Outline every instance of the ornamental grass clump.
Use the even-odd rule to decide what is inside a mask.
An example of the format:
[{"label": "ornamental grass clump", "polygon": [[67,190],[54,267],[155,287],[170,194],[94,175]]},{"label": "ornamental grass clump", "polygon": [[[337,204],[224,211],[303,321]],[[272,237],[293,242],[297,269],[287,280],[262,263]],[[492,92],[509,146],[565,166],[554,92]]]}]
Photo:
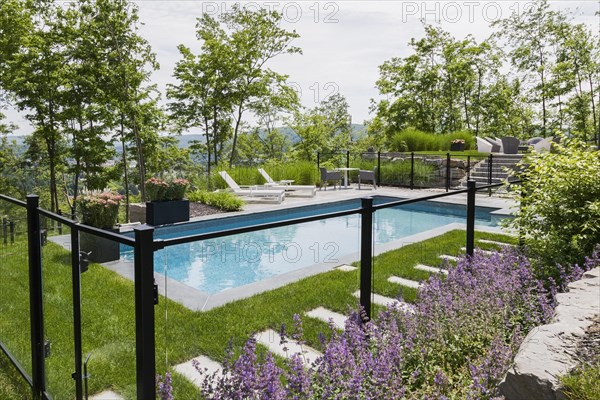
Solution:
[{"label": "ornamental grass clump", "polygon": [[93,192],[84,195],[79,201],[79,206],[81,211],[83,224],[101,228],[111,228],[116,224],[118,215],[120,201],[125,197],[121,195],[110,191],[106,191],[101,193]]},{"label": "ornamental grass clump", "polygon": [[[297,355],[286,360],[282,369],[276,366],[271,355],[258,357],[254,340],[248,341],[241,355],[234,363],[227,361],[224,374],[205,377],[202,396],[211,399],[341,399],[352,398],[371,399],[394,398],[419,399],[490,399],[497,396],[496,388],[508,368],[518,346],[529,330],[548,321],[553,312],[553,296],[533,274],[529,260],[516,250],[506,250],[489,256],[478,253],[470,259],[460,259],[456,268],[451,268],[446,279],[436,276],[431,277],[420,291],[413,311],[393,306],[387,308],[373,321],[363,324],[357,311],[351,315],[342,334],[332,327],[329,339],[322,339],[322,357],[309,366]],[[302,331],[300,321],[296,315],[295,336]]]}]

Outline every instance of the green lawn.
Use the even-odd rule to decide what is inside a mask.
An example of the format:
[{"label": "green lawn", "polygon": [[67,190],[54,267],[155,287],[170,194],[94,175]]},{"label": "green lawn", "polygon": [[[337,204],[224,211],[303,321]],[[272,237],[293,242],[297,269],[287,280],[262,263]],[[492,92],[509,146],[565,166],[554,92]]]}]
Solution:
[{"label": "green lawn", "polygon": [[[230,340],[238,351],[250,334],[270,328],[278,330],[283,323],[292,328],[294,313],[301,314],[319,306],[343,313],[357,306],[357,300],[350,294],[359,288],[359,272],[342,272],[336,270],[307,278],[289,285],[205,312],[193,312],[178,304],[162,297],[156,309],[157,372],[163,373],[166,368],[202,354],[221,362],[227,344]],[[135,398],[134,290],[132,282],[98,265],[93,265],[82,277],[83,342],[84,356],[90,353],[90,394],[111,388],[129,398]],[[72,323],[71,274],[68,251],[50,243],[43,249],[46,329],[46,336],[52,343],[52,354],[47,360],[48,388],[56,400],[72,398],[74,393],[72,355]],[[453,231],[437,238],[414,244],[376,257],[374,261],[374,292],[395,298],[400,292],[399,286],[387,282],[387,278],[392,275],[418,280],[427,279],[428,273],[412,269],[417,262],[434,266],[440,264],[439,254],[458,255],[465,242],[465,231]],[[11,349],[19,349],[20,358],[28,369],[28,314],[27,263],[22,256],[14,261],[9,257],[3,257],[1,272],[5,279],[0,280],[0,333],[8,337],[0,337]],[[15,375],[4,358],[0,356],[0,398],[22,398],[21,393],[28,393],[28,389]],[[327,323],[304,317],[303,326],[309,344],[319,350],[318,333],[329,331]],[[195,388],[184,379],[174,374],[175,398],[186,399],[195,397]],[[477,237],[514,243],[514,239],[501,235],[477,233]],[[417,291],[406,288],[401,295],[407,301],[414,301]]]}]

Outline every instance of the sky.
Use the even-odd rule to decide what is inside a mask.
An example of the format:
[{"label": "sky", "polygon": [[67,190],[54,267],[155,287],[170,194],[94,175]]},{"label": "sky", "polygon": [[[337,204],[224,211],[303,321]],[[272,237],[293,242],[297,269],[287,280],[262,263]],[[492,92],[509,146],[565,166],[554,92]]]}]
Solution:
[{"label": "sky", "polygon": [[[369,114],[370,99],[380,99],[375,83],[379,76],[378,68],[383,62],[397,56],[403,57],[410,54],[409,42],[411,38],[421,38],[424,33],[421,19],[430,24],[439,24],[456,38],[462,38],[471,33],[479,42],[493,33],[490,24],[494,21],[507,17],[513,12],[521,12],[532,3],[527,1],[509,0],[483,1],[426,1],[372,0],[353,1],[347,0],[325,1],[310,0],[276,1],[240,1],[241,5],[250,9],[265,8],[283,13],[283,26],[289,30],[294,30],[301,36],[292,43],[303,50],[303,55],[281,55],[268,64],[271,69],[289,76],[290,83],[299,92],[303,106],[312,108],[332,94],[340,93],[345,96],[349,104],[353,123],[362,123],[373,116]],[[201,44],[195,37],[196,19],[206,13],[214,16],[232,9],[233,1],[201,1],[197,0],[179,1],[144,0],[136,1],[142,26],[140,32],[151,44],[161,68],[153,74],[152,81],[157,84],[163,95],[166,84],[173,82],[172,71],[180,57],[176,47],[182,43],[198,53]],[[585,23],[595,32],[600,32],[600,16],[594,15],[600,8],[600,0],[550,1],[551,9],[573,12],[574,21]],[[4,110],[8,120],[20,125],[17,134],[29,133],[31,129],[24,117],[12,109]]]}]

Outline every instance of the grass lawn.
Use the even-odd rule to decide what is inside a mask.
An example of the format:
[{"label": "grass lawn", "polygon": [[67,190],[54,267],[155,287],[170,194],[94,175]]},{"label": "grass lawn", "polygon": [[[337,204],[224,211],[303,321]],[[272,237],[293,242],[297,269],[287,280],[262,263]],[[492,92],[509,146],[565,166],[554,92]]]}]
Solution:
[{"label": "grass lawn", "polygon": [[[343,272],[336,270],[303,279],[295,283],[205,312],[193,312],[178,304],[162,297],[156,309],[156,344],[158,372],[202,354],[221,362],[229,340],[237,351],[251,334],[270,328],[278,330],[282,323],[292,328],[294,314],[300,314],[320,306],[343,313],[357,306],[358,300],[351,295],[359,286],[359,271]],[[91,265],[89,271],[82,275],[83,346],[84,358],[89,352],[90,394],[110,388],[128,398],[135,398],[135,342],[134,287],[132,282],[98,265]],[[73,347],[70,253],[51,243],[43,247],[46,337],[52,342],[51,356],[47,359],[48,390],[56,399],[71,399],[74,393],[72,355]],[[441,264],[440,254],[459,255],[465,242],[465,231],[453,231],[441,236],[380,255],[374,259],[374,292],[394,298],[400,293],[399,286],[386,281],[390,275],[423,281],[430,274],[412,268],[418,263],[436,266]],[[27,264],[23,257],[2,257],[0,292],[0,337],[14,353],[18,348],[19,358],[29,371],[28,345],[29,325],[28,311]],[[0,359],[0,398],[26,398],[27,389],[2,355]],[[319,349],[318,333],[330,331],[326,323],[309,318],[303,318],[304,332],[310,346]],[[195,398],[197,390],[186,380],[175,373],[173,379],[175,397],[182,399]],[[477,233],[475,237],[514,243],[515,239],[502,235]],[[401,292],[405,301],[415,301],[416,290],[407,288]],[[495,246],[482,244],[478,247],[491,249]]]}]

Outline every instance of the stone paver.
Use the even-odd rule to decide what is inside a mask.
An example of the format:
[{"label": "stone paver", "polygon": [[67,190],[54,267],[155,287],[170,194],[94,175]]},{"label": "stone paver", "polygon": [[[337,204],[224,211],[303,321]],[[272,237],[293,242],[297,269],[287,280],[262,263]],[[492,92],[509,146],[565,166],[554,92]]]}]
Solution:
[{"label": "stone paver", "polygon": [[433,267],[421,264],[417,264],[414,268],[420,270],[432,273],[439,273],[443,274],[448,275],[448,270],[444,269],[445,268]]},{"label": "stone paver", "polygon": [[458,261],[459,258],[455,256],[445,255],[440,255],[439,258],[442,259],[450,261],[454,261],[454,262]]},{"label": "stone paver", "polygon": [[[491,255],[495,253],[492,251],[480,249],[475,248],[477,249],[474,249],[474,252],[479,253],[486,255]],[[466,252],[466,247],[462,247],[461,250]]]},{"label": "stone paver", "polygon": [[108,391],[104,391],[95,395],[89,397],[90,400],[123,400],[123,397],[117,393],[109,390]]},{"label": "stone paver", "polygon": [[343,330],[345,326],[346,320],[348,319],[345,315],[334,312],[323,307],[319,307],[315,309],[305,313],[306,316],[324,321],[328,323],[332,320],[336,328]]},{"label": "stone paver", "polygon": [[[414,312],[414,306],[408,303],[399,301],[399,300],[391,298],[377,294],[372,294],[372,302],[379,305],[386,306],[393,304],[397,305],[400,308],[408,312]],[[360,290],[353,292],[353,297],[360,298]]]},{"label": "stone paver", "polygon": [[500,242],[496,241],[483,239],[479,239],[478,241],[479,243],[490,244],[506,247],[513,247],[514,245],[507,243]]},{"label": "stone paver", "polygon": [[[322,354],[306,345],[301,345],[297,342],[289,338],[285,344],[281,344],[281,337],[278,333],[271,329],[266,330],[255,335],[257,342],[265,346],[273,353],[283,357],[290,357],[295,354],[300,353],[306,363],[311,364],[319,357],[323,355]],[[283,348],[287,348],[287,351]]]},{"label": "stone paver", "polygon": [[206,369],[206,373],[209,375],[222,370],[221,364],[205,356],[198,356],[193,359],[175,366],[174,370],[184,376],[189,380],[196,386],[200,386],[202,382],[202,378],[201,375],[195,367],[193,361],[197,361],[201,369]]},{"label": "stone paver", "polygon": [[356,270],[357,268],[353,266],[349,265],[342,265],[336,268],[341,271],[348,272]]},{"label": "stone paver", "polygon": [[422,285],[420,282],[395,276],[390,276],[387,280],[388,282],[393,283],[412,288],[417,289],[421,287]]}]

